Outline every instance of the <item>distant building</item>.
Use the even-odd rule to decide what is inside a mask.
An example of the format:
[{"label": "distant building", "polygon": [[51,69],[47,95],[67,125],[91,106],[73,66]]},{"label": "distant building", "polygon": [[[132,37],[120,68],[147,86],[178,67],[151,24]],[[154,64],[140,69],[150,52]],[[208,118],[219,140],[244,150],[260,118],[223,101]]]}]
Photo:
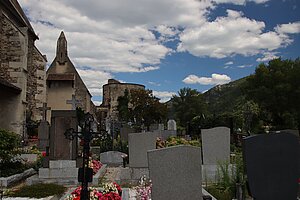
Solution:
[{"label": "distant building", "polygon": [[[52,63],[47,71],[47,102],[49,107],[53,110],[70,110],[80,107],[86,112],[95,113],[95,107],[91,99],[92,96],[76,70],[73,64],[68,56],[67,45],[67,41],[63,31],[61,33],[57,42],[56,56]],[[75,100],[78,102],[75,106],[75,108],[73,108],[71,103],[72,97],[75,102]],[[48,112],[48,120],[50,120],[50,112]]]},{"label": "distant building", "polygon": [[7,129],[26,137],[26,125],[30,120],[37,121],[42,119],[42,112],[37,108],[41,107],[46,100],[46,82],[45,78],[46,74],[45,70],[47,61],[46,56],[42,55],[35,45],[34,43],[38,38],[19,4],[16,0],[1,0],[0,3],[0,128]]},{"label": "distant building", "polygon": [[109,79],[107,84],[103,85],[103,99],[102,103],[98,108],[98,112],[100,113],[100,117],[103,122],[103,119],[108,118],[113,120],[117,120],[118,118],[118,109],[117,111],[118,103],[118,97],[123,96],[126,89],[130,93],[131,90],[136,89],[145,89],[145,86],[140,84],[126,83],[122,83],[114,79]]}]

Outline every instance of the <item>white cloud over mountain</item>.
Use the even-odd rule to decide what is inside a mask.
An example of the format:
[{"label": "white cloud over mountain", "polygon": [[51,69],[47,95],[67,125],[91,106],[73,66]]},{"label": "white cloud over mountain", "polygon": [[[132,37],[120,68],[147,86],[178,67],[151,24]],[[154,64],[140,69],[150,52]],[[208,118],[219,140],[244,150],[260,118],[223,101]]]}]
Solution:
[{"label": "white cloud over mountain", "polygon": [[177,95],[176,94],[175,92],[161,91],[153,91],[153,95],[159,98],[160,100],[160,102],[165,102],[169,101],[172,97],[173,95]]},{"label": "white cloud over mountain", "polygon": [[231,81],[231,78],[228,76],[224,74],[215,74],[215,73],[210,76],[212,77],[199,77],[196,75],[190,75],[186,77],[183,81],[184,83],[189,84],[193,84],[210,85],[218,85],[227,83]]}]

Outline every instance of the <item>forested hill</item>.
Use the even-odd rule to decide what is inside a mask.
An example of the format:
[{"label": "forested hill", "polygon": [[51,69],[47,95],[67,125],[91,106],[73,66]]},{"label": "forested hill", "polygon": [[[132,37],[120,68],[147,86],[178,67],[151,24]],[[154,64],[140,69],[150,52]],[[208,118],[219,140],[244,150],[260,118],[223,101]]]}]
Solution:
[{"label": "forested hill", "polygon": [[212,88],[203,94],[203,96],[208,106],[207,109],[209,113],[216,114],[220,114],[224,112],[232,112],[234,108],[237,104],[241,104],[244,99],[241,89],[243,84],[246,81],[247,77],[222,85],[218,85]]}]

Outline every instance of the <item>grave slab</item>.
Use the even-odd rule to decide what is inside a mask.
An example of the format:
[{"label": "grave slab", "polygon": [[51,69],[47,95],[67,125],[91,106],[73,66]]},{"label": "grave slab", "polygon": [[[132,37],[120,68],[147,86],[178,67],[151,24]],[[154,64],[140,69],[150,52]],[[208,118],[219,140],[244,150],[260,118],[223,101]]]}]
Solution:
[{"label": "grave slab", "polygon": [[230,160],[230,129],[226,127],[214,127],[216,128],[206,129],[202,129],[201,132],[202,143],[203,159],[203,164],[212,165],[216,165],[222,163],[229,162]]},{"label": "grave slab", "polygon": [[156,140],[157,134],[152,132],[147,132],[143,133],[135,133],[129,134],[129,166],[135,168],[139,168],[148,167],[147,152],[149,150],[157,149],[156,148]]},{"label": "grave slab", "polygon": [[189,200],[193,199],[198,200],[202,199],[202,191],[201,168],[201,149],[197,147],[181,145],[177,146],[148,151],[148,157],[150,177],[153,185],[152,190],[152,198],[156,200],[176,199],[185,200]]}]

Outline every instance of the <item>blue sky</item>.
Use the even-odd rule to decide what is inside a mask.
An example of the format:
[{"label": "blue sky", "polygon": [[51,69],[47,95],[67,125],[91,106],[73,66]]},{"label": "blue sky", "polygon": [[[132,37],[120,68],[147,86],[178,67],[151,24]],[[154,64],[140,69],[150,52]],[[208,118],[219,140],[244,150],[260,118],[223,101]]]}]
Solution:
[{"label": "blue sky", "polygon": [[299,57],[300,47],[300,2],[296,0],[206,0],[199,1],[191,0],[125,0],[119,1],[91,0],[87,3],[81,0],[43,0],[19,0],[40,39],[36,44],[42,53],[46,55],[50,64],[55,56],[56,42],[60,31],[64,31],[68,41],[68,49],[69,55],[93,96],[94,103],[99,104],[102,100],[102,85],[107,83],[107,79],[112,78],[125,82],[142,84],[153,91],[155,95],[165,101],[184,87],[190,87],[201,92],[208,90],[218,84],[223,84],[246,76],[254,72],[256,66],[262,62],[267,62],[273,58],[294,59]]}]

